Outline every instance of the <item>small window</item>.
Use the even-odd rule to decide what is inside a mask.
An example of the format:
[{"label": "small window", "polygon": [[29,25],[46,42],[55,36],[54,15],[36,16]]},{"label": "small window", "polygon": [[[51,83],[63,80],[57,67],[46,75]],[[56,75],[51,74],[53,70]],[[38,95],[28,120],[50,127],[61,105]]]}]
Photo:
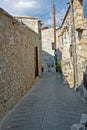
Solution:
[{"label": "small window", "polygon": [[70,50],[69,48],[71,58],[72,56],[72,45],[70,45]]},{"label": "small window", "polygon": [[54,48],[54,42],[52,42],[52,50],[56,50]]},{"label": "small window", "polygon": [[66,39],[66,33],[65,31],[64,39]]},{"label": "small window", "polygon": [[81,40],[82,36],[83,30],[79,30],[81,31],[78,31],[78,39]]}]

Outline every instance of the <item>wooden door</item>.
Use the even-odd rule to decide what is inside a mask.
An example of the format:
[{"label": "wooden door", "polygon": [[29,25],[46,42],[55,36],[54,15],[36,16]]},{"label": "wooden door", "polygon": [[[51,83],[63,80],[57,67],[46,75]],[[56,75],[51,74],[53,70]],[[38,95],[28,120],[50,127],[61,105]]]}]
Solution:
[{"label": "wooden door", "polygon": [[39,48],[35,47],[35,79],[38,75],[38,49]]}]

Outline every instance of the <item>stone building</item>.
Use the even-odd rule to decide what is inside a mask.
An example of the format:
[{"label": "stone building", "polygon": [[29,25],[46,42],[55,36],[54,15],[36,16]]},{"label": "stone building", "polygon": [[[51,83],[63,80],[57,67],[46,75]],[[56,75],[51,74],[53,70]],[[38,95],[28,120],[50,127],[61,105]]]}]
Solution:
[{"label": "stone building", "polygon": [[[0,119],[2,119],[5,115],[20,99],[31,87],[33,83],[34,83],[37,76],[41,76],[41,56],[42,52],[41,37],[40,31],[41,25],[41,23],[39,19],[34,19],[36,20],[36,24],[33,25],[32,29],[24,22],[21,21],[16,18],[15,18],[9,14],[1,8],[0,9]],[[34,27],[35,29],[35,30],[33,29]],[[26,20],[28,19],[27,17]]]},{"label": "stone building", "polygon": [[[59,44],[59,47],[62,53],[62,62],[63,74],[66,81],[67,82],[69,83],[71,87],[76,87],[74,88],[76,89],[82,85],[83,81],[83,72],[85,71],[87,64],[87,18],[84,17],[83,13],[83,0],[72,0],[72,2],[69,6],[63,21],[62,24],[60,31],[60,35],[58,36],[58,40],[59,42],[61,38],[61,47]],[[78,85],[76,86],[75,86],[75,82]],[[74,60],[73,58],[74,56]]]},{"label": "stone building", "polygon": [[74,83],[73,80],[74,82],[73,75],[73,61],[71,51],[72,53],[71,46],[72,45],[71,38],[71,15],[70,6],[67,11],[63,21],[60,29],[59,32],[58,36],[59,48],[62,53],[62,59],[61,63],[62,61],[62,66],[63,76],[64,84],[69,83],[71,88],[72,86],[73,88]]},{"label": "stone building", "polygon": [[42,63],[45,70],[46,70],[46,65],[48,60],[51,60],[54,64],[54,50],[52,48],[52,43],[54,42],[54,38],[53,33],[54,35],[53,30],[54,32],[53,28],[47,28],[49,27],[45,28],[47,27],[43,28],[42,29]]},{"label": "stone building", "polygon": [[35,17],[21,16],[17,16],[13,17],[15,18],[20,22],[26,25],[40,35],[40,41],[41,39],[41,20],[38,19],[40,18]]},{"label": "stone building", "polygon": [[[69,3],[69,6],[66,12],[66,14],[63,20],[61,27],[56,29],[57,31],[56,30],[57,49],[57,53],[60,52],[57,56],[57,60],[61,60],[62,66],[63,76],[64,84],[68,83],[69,84],[71,88],[75,88],[76,89],[82,85],[83,81],[83,74],[86,68],[87,64],[87,18],[85,18],[83,14],[84,12],[83,5],[83,1],[85,0],[71,0],[71,3]],[[54,57],[54,50],[52,50],[52,44],[54,40],[53,28],[44,27],[44,28],[42,31],[42,51],[43,49],[42,58],[43,63],[45,66],[47,59],[51,56],[53,59]],[[60,59],[60,55],[61,53],[61,58]]]}]

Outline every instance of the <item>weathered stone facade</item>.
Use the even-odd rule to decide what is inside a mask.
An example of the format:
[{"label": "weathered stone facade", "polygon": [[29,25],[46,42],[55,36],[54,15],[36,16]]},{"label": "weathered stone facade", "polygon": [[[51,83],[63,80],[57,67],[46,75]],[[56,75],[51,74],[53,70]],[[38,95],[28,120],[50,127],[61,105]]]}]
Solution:
[{"label": "weathered stone facade", "polygon": [[[56,39],[57,49],[57,53],[59,49],[59,53],[60,52],[57,57],[57,60],[61,60],[62,64],[62,68],[63,74],[64,83],[69,83],[70,87],[75,87],[75,81],[77,85],[76,87],[82,86],[81,85],[83,81],[83,72],[85,71],[87,64],[87,19],[84,18],[83,13],[83,5],[81,0],[73,0],[71,4],[69,6],[67,10],[66,14],[62,23],[61,27],[57,29],[56,34]],[[53,28],[49,29],[49,28],[44,29],[46,30],[42,30],[42,42],[43,56],[42,54],[43,60],[43,64],[45,64],[46,60],[50,57],[43,52],[47,52],[49,54],[54,56],[54,50],[52,50],[52,43],[54,40]],[[61,59],[60,59],[60,55],[59,54],[61,54]]]},{"label": "weathered stone facade", "polygon": [[[58,39],[59,42],[60,38],[62,39],[61,46],[59,44],[59,47],[62,53],[62,67],[64,76],[66,80],[67,80],[71,87],[75,87],[74,84],[74,68],[76,67],[76,75],[78,87],[81,86],[81,85],[83,81],[83,72],[84,72],[87,65],[87,18],[86,20],[83,16],[83,10],[82,1],[80,0],[73,0],[72,4],[73,10],[73,15],[72,13],[72,9],[70,4],[69,7],[67,11],[61,27],[60,34],[62,34]],[[76,66],[75,65],[74,67],[73,54],[74,52],[76,60],[75,62]],[[75,27],[72,26],[72,25],[74,22],[74,25]],[[74,46],[74,50],[73,52],[73,48]],[[73,21],[73,23],[71,22]]]},{"label": "weathered stone facade", "polygon": [[[16,104],[19,100],[30,88],[35,81],[35,66],[36,62],[35,59],[36,57],[35,52],[35,48],[37,48],[38,52],[37,50],[38,68],[38,76],[42,75],[41,74],[41,47],[42,47],[41,43],[41,39],[39,39],[39,34],[34,31],[27,26],[22,24],[16,19],[7,13],[7,12],[0,8],[0,119]],[[37,23],[37,27],[38,29],[38,25]]]},{"label": "weathered stone facade", "polygon": [[78,85],[81,85],[81,83],[83,80],[83,72],[85,71],[87,64],[87,20],[84,20],[84,29],[82,31],[78,32],[78,41],[80,41],[76,43],[78,43],[76,47],[77,55],[77,59],[78,73]]},{"label": "weathered stone facade", "polygon": [[54,62],[54,50],[52,50],[52,43],[54,40],[54,35],[53,37],[54,33],[52,32],[54,32],[53,28],[45,28],[47,29],[42,29],[42,63],[45,69],[46,67],[47,61],[50,60]]},{"label": "weathered stone facade", "polygon": [[20,16],[16,17],[18,16],[14,17],[20,22],[23,24],[25,24],[30,28],[40,35],[41,37],[41,21],[36,17],[37,18],[33,17],[29,17],[27,16],[21,17],[23,16],[19,17]]},{"label": "weathered stone facade", "polygon": [[62,68],[63,76],[64,84],[69,83],[71,88],[72,86],[73,88],[74,83],[73,80],[74,82],[73,75],[73,61],[72,56],[70,51],[72,42],[71,39],[71,23],[72,25],[71,18],[71,14],[70,7],[69,7],[66,13],[66,15],[63,22],[61,27],[59,32],[58,38],[59,48],[62,54],[62,58],[61,62],[62,64]]}]

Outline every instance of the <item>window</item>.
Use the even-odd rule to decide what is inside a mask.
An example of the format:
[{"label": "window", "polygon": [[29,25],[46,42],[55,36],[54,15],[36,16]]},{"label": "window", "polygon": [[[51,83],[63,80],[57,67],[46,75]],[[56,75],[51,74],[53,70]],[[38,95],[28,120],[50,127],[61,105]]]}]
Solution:
[{"label": "window", "polygon": [[54,48],[54,42],[52,42],[52,50],[56,50]]},{"label": "window", "polygon": [[70,53],[71,58],[72,56],[72,45],[70,45],[69,51]]},{"label": "window", "polygon": [[79,30],[81,31],[78,31],[78,39],[81,40],[82,36],[83,30]]}]

